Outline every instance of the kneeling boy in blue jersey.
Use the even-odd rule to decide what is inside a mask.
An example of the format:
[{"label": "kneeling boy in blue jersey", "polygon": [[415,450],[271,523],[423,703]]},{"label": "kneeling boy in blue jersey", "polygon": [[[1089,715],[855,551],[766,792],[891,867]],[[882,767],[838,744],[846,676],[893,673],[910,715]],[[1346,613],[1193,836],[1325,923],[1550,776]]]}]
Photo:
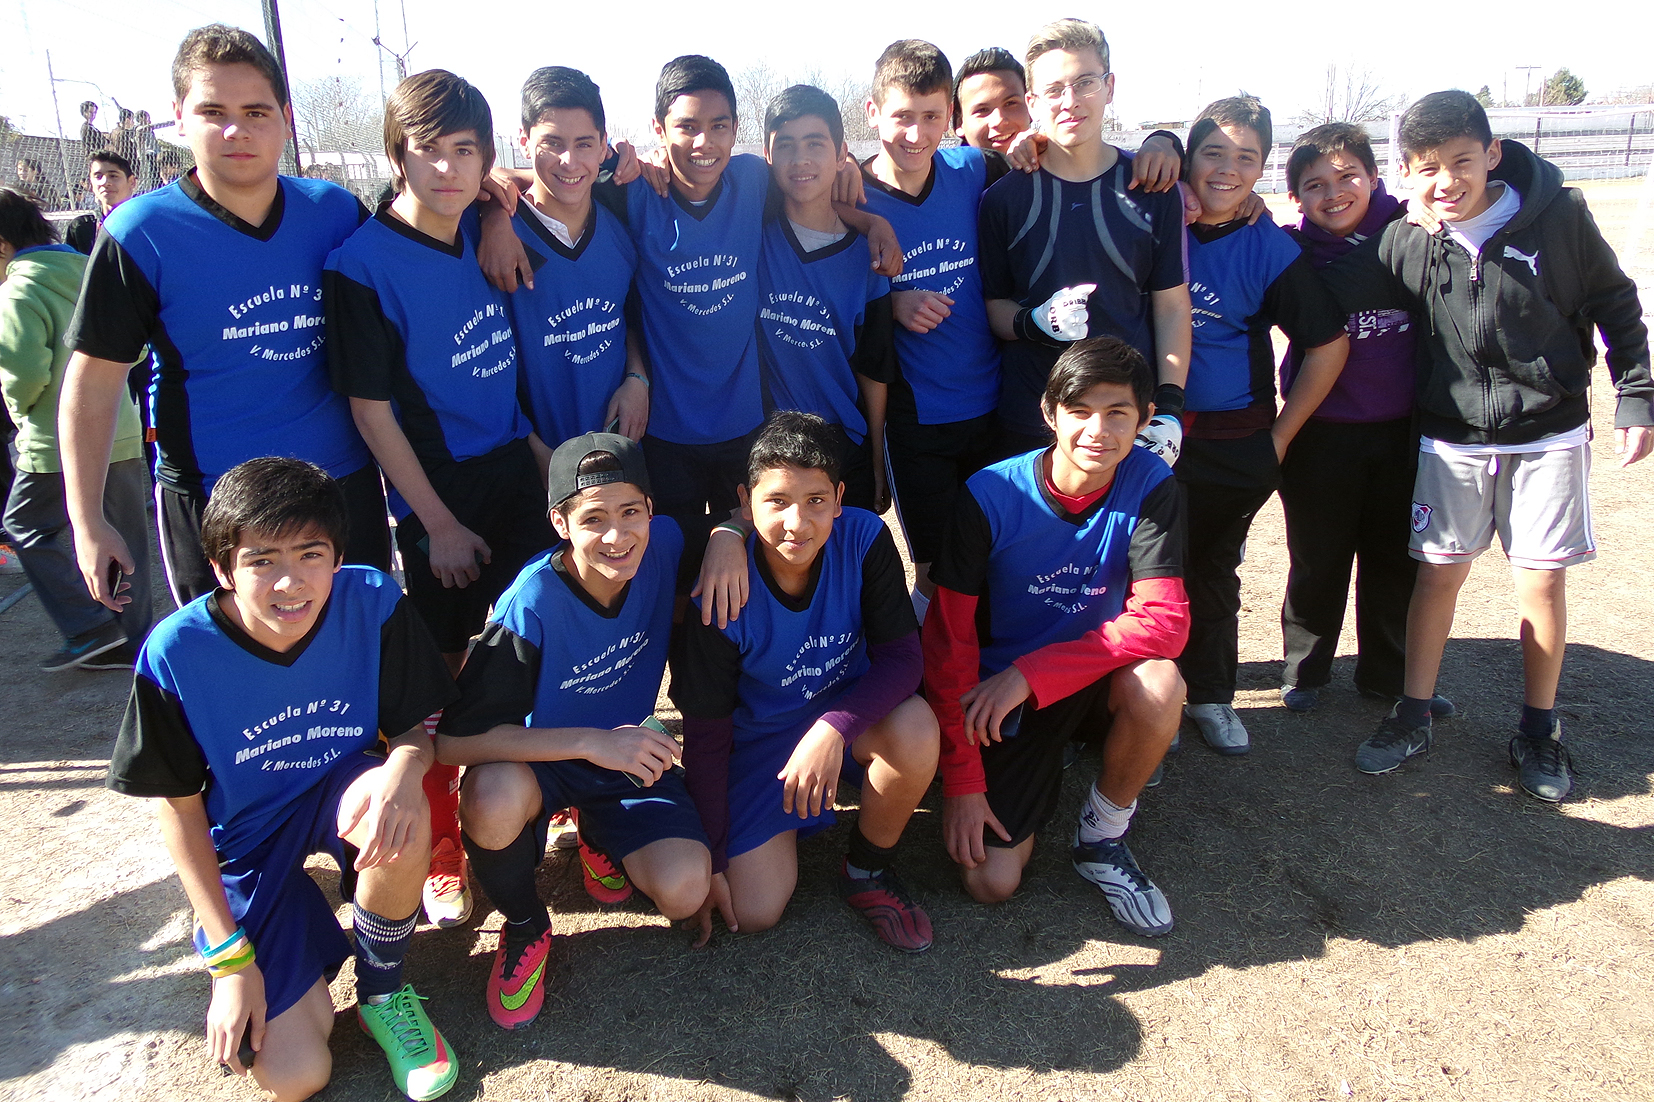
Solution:
[{"label": "kneeling boy in blue jersey", "polygon": [[327,1042],[334,1015],[327,982],[352,951],[325,897],[303,869],[309,853],[328,853],[343,870],[343,893],[352,899],[359,1018],[388,1055],[397,1086],[414,1099],[436,1098],[453,1086],[459,1063],[402,977],[402,960],[415,925],[429,854],[428,812],[420,782],[433,757],[421,721],[456,694],[428,630],[392,578],[370,567],[340,567],[348,507],[339,486],[317,467],[296,459],[261,458],[234,467],[218,481],[202,518],[202,541],[221,588],[186,605],[154,629],[139,654],[132,695],[109,768],[108,787],[130,795],[162,798],[161,829],[195,914],[194,941],[214,979],[206,1027],[212,1058],[238,1072],[246,1070],[245,1036],[256,1056],[253,1077],[275,1099],[304,1099],[327,1085],[332,1065]]},{"label": "kneeling boy in blue jersey", "polygon": [[711,930],[710,910],[716,905],[731,930],[762,931],[778,922],[797,882],[797,839],[831,825],[840,771],[860,782],[863,800],[839,883],[842,897],[895,949],[920,953],[932,943],[930,920],[889,871],[898,841],[935,772],[939,735],[932,711],[917,695],[922,662],[915,617],[906,596],[905,576],[891,536],[877,516],[843,506],[836,437],[824,419],[794,410],[774,413],[753,444],[740,497],[755,533],[748,538],[750,597],[740,617],[719,630],[688,614],[674,643],[672,697],[684,714],[685,777],[712,842],[715,873],[712,892],[700,914],[703,942]]},{"label": "kneeling boy in blue jersey", "polygon": [[777,408],[817,413],[840,434],[847,504],[882,514],[887,503],[884,461],[884,419],[888,385],[894,375],[890,281],[868,267],[862,237],[843,223],[831,200],[836,171],[847,155],[837,101],[818,88],[799,84],[783,91],[768,107],[765,123],[766,154],[783,209],[766,222],[759,264],[759,323],[761,362],[770,399]]},{"label": "kneeling boy in blue jersey", "polygon": [[699,818],[673,762],[678,747],[652,717],[665,664],[685,539],[674,519],[653,516],[642,449],[622,435],[595,432],[566,441],[554,451],[549,468],[550,517],[562,542],[527,566],[504,596],[460,676],[461,700],[447,710],[439,729],[438,750],[443,762],[468,766],[461,794],[461,819],[475,876],[506,919],[486,991],[489,1013],[503,1029],[526,1027],[540,1011],[552,923],[533,882],[553,812],[575,806],[584,838],[623,866],[628,879],[651,898],[668,919],[688,918],[700,908],[710,889],[710,856]]},{"label": "kneeling boy in blue jersey", "polygon": [[1117,920],[1135,932],[1153,936],[1172,930],[1172,914],[1163,893],[1144,875],[1123,840],[1140,794],[1177,732],[1183,684],[1174,660],[1188,635],[1188,604],[1182,584],[1183,510],[1177,484],[1165,462],[1133,441],[1152,413],[1153,376],[1143,356],[1118,338],[1102,337],[1069,344],[1048,376],[1042,406],[1056,444],[993,464],[966,482],[934,573],[939,587],[924,629],[926,693],[943,725],[943,833],[968,893],[980,902],[998,902],[1012,895],[1059,797],[1065,745],[1075,736],[1103,740],[1103,766],[1081,812],[1071,856],[1080,875],[1103,891]]}]

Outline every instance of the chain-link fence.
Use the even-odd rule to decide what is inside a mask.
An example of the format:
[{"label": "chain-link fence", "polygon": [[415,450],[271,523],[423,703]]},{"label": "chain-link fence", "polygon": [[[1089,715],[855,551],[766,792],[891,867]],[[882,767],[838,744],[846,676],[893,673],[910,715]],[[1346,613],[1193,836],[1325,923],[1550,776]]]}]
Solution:
[{"label": "chain-link fence", "polygon": [[[89,146],[80,139],[14,133],[0,139],[0,164],[6,172],[0,183],[30,195],[48,212],[91,210],[96,206],[89,189],[87,158],[92,152],[114,148],[107,133],[101,143]],[[194,166],[189,148],[156,139],[152,145],[139,136],[130,143],[131,148],[117,150],[133,165],[136,189],[139,193],[165,184]]]}]

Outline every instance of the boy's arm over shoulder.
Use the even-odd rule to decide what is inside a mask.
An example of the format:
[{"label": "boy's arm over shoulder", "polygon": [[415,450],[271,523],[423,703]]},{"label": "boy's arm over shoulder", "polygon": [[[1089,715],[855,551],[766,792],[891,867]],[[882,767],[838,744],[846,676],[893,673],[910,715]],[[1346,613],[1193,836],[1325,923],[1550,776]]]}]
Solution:
[{"label": "boy's arm over shoulder", "polygon": [[1562,191],[1563,200],[1571,204],[1579,225],[1578,239],[1584,270],[1578,274],[1585,297],[1581,312],[1600,332],[1607,350],[1606,357],[1610,374],[1618,393],[1615,421],[1617,430],[1654,425],[1654,382],[1651,378],[1648,333],[1636,284],[1622,269],[1616,256],[1598,228],[1582,194],[1571,187]]},{"label": "boy's arm over shoulder", "polygon": [[1326,286],[1346,315],[1364,311],[1391,309],[1412,310],[1416,304],[1404,288],[1392,264],[1399,252],[1398,245],[1406,235],[1427,233],[1420,227],[1412,226],[1401,218],[1386,224],[1383,231],[1318,271]]}]

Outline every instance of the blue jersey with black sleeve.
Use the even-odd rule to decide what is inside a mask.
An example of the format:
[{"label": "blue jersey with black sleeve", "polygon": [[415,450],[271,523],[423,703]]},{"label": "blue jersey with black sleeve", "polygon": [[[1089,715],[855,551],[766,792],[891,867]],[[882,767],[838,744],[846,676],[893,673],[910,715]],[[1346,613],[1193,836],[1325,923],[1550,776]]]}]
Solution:
[{"label": "blue jersey with black sleeve", "polygon": [[203,792],[214,845],[225,858],[246,854],[281,826],[293,801],[324,779],[336,761],[375,746],[381,733],[396,738],[454,699],[455,690],[433,640],[392,577],[370,567],[344,566],[333,577],[332,591],[308,634],[284,653],[255,642],[220,606],[224,590],[202,596],[166,618],[145,640],[137,660],[132,695],[110,764],[108,786],[131,795],[180,798]]},{"label": "blue jersey with black sleeve", "polygon": [[[890,382],[889,358],[890,324],[888,314],[889,280],[870,269],[865,238],[850,231],[831,246],[805,253],[789,220],[779,216],[765,226],[760,273],[759,329],[765,381],[771,408],[813,412],[842,427],[857,445],[866,438],[867,426],[861,407],[857,371],[876,382]],[[869,329],[870,306],[883,300],[883,307],[874,308],[875,322]]]},{"label": "blue jersey with black sleeve", "polygon": [[[551,447],[586,432],[603,431],[607,404],[624,379],[627,361],[625,304],[637,266],[637,250],[623,224],[601,204],[594,203],[586,226],[572,248],[563,244],[534,212],[526,195],[519,201],[512,224],[528,255],[534,274],[534,288],[522,284],[509,298],[519,342],[524,406],[536,433]],[[476,233],[476,217],[467,213],[466,233]]]},{"label": "blue jersey with black sleeve", "polygon": [[[466,234],[457,233],[451,245],[422,233],[383,209],[328,258],[325,279],[329,364],[336,389],[350,397],[391,402],[404,435],[426,471],[488,454],[529,434],[531,428],[519,405],[517,345],[505,296],[486,282]],[[399,518],[410,513],[407,503],[393,490],[390,507]]]},{"label": "blue jersey with black sleeve", "polygon": [[351,193],[326,181],[279,177],[274,201],[263,223],[254,227],[209,198],[191,175],[121,204],[109,216],[93,250],[77,310],[65,339],[69,347],[96,358],[130,364],[149,351],[150,371],[146,396],[157,447],[156,478],[177,490],[207,493],[225,471],[253,457],[274,455],[304,458],[339,478],[363,468],[372,458],[356,430],[347,401],[330,388],[324,350],[322,275],[325,259],[359,227],[366,212]]},{"label": "blue jersey with black sleeve", "polygon": [[769,186],[769,167],[760,156],[734,155],[707,200],[697,206],[674,189],[663,199],[641,178],[626,187],[628,228],[638,251],[637,289],[652,381],[649,434],[671,443],[701,445],[737,439],[758,426],[763,417],[755,321],[758,309],[758,266],[763,217]]},{"label": "blue jersey with black sleeve", "polygon": [[[950,316],[929,333],[917,334],[897,325],[894,336],[901,382],[891,396],[891,411],[912,412],[920,424],[942,424],[967,420],[992,412],[999,400],[1001,360],[999,346],[989,327],[978,260],[978,208],[991,175],[982,150],[963,146],[937,150],[929,179],[916,197],[878,180],[863,166],[867,210],[890,221],[904,254],[904,271],[891,281],[893,292],[930,290],[953,299]],[[996,170],[1003,171],[1003,160],[995,155]]]},{"label": "blue jersey with black sleeve", "polygon": [[[1117,467],[1108,491],[1080,515],[1070,514],[1048,494],[1042,469],[1046,451],[1036,451],[1006,459],[974,474],[968,481],[940,567],[939,583],[980,597],[986,607],[980,654],[983,678],[1002,671],[1017,659],[1050,644],[1076,640],[1120,615],[1133,578],[1181,574],[1182,531],[1171,518],[1179,516],[1178,489],[1169,466],[1142,448],[1130,448]],[[1152,541],[1136,538],[1147,514],[1157,531]]]},{"label": "blue jersey with black sleeve", "polygon": [[[1193,413],[1243,409],[1263,397],[1273,398],[1272,348],[1261,366],[1254,354],[1260,315],[1264,314],[1273,284],[1294,265],[1308,269],[1300,248],[1286,232],[1265,218],[1254,224],[1223,227],[1215,238],[1201,231],[1206,227],[1189,227],[1188,240],[1192,318],[1192,350],[1186,389],[1186,408]],[[1317,293],[1293,310],[1307,310],[1313,301],[1328,318],[1336,314],[1330,299],[1311,272],[1305,280]],[[1307,346],[1312,347],[1337,336],[1322,324]],[[1266,341],[1269,321],[1260,324]],[[1291,320],[1281,317],[1282,327],[1291,328]]]},{"label": "blue jersey with black sleeve", "polygon": [[565,566],[566,542],[530,562],[500,599],[489,622],[460,675],[460,700],[445,711],[440,731],[458,737],[477,736],[503,723],[539,728],[593,727],[607,729],[640,723],[654,712],[666,661],[685,537],[674,520],[658,515],[650,521],[649,539],[636,572],[612,608],[603,607],[582,588]]}]

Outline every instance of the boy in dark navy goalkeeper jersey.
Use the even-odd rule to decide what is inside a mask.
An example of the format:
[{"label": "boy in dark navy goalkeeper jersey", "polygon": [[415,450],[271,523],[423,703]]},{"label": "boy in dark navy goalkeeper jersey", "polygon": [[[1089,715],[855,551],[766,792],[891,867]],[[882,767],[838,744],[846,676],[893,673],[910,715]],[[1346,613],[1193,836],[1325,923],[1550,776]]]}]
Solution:
[{"label": "boy in dark navy goalkeeper jersey", "polygon": [[604,107],[597,86],[583,73],[562,66],[536,69],[523,84],[521,144],[533,165],[533,182],[516,205],[511,224],[529,256],[534,286],[522,285],[511,295],[512,314],[517,328],[526,411],[538,436],[549,445],[608,427],[635,440],[641,438],[649,417],[649,380],[636,335],[629,328],[626,308],[637,266],[637,251],[623,222],[592,198],[607,147]]},{"label": "boy in dark navy goalkeeper jersey", "polygon": [[882,514],[888,504],[884,460],[884,424],[888,385],[894,376],[889,279],[869,269],[861,236],[848,228],[833,207],[832,194],[837,169],[847,155],[837,101],[816,87],[800,85],[786,89],[768,107],[765,123],[766,150],[774,185],[783,197],[782,209],[766,222],[761,253],[759,331],[766,394],[772,407],[817,413],[843,436],[845,504]]},{"label": "boy in dark navy goalkeeper jersey", "polygon": [[861,784],[862,802],[839,883],[841,895],[894,949],[920,953],[932,944],[930,921],[889,869],[903,831],[935,772],[938,728],[928,705],[916,695],[922,666],[916,622],[905,594],[905,576],[889,531],[875,515],[842,506],[837,438],[823,418],[795,411],[778,411],[755,440],[741,496],[744,514],[756,531],[748,537],[750,598],[739,618],[717,629],[688,614],[674,643],[671,697],[683,713],[686,780],[712,844],[714,884],[700,915],[703,942],[710,934],[714,906],[731,930],[760,931],[777,923],[797,883],[797,840],[833,824],[833,800],[842,774]]},{"label": "boy in dark navy goalkeeper jersey", "polygon": [[924,628],[925,689],[942,726],[943,833],[967,891],[980,902],[998,902],[1012,895],[1059,798],[1065,745],[1074,737],[1103,742],[1103,766],[1081,812],[1071,855],[1080,874],[1103,891],[1117,920],[1140,935],[1169,933],[1174,922],[1164,895],[1143,873],[1123,840],[1141,792],[1176,734],[1183,686],[1175,661],[1187,633],[1188,607],[1182,584],[1183,511],[1178,486],[1164,460],[1132,442],[1152,412],[1153,377],[1143,356],[1115,337],[1073,342],[1059,357],[1047,381],[1043,406],[1055,445],[996,463],[968,479],[935,570],[938,589]]},{"label": "boy in dark navy goalkeeper jersey", "polygon": [[[662,147],[648,177],[619,188],[601,186],[597,196],[625,220],[639,254],[635,287],[652,388],[649,430],[642,442],[653,472],[657,512],[685,521],[734,508],[750,439],[763,417],[757,332],[758,268],[764,213],[769,193],[769,170],[762,157],[732,154],[737,126],[735,93],[727,73],[714,59],[686,54],[665,64],[657,81],[653,127]],[[508,289],[521,251],[515,236],[495,238],[501,219],[491,211],[483,212],[489,268]],[[897,252],[888,227],[847,207],[843,215],[875,238],[874,259]],[[496,245],[510,259],[498,267],[491,261]]]},{"label": "boy in dark navy goalkeeper jersey", "polygon": [[[1186,572],[1191,616],[1190,640],[1179,662],[1188,688],[1188,714],[1212,750],[1234,756],[1250,751],[1249,735],[1232,705],[1238,665],[1239,566],[1250,523],[1280,482],[1280,461],[1294,437],[1338,379],[1350,346],[1343,313],[1298,245],[1270,220],[1246,221],[1241,206],[1262,172],[1272,139],[1270,113],[1253,97],[1235,97],[1214,102],[1204,109],[1190,131],[1188,182],[1203,211],[1187,231],[1195,325],[1186,393],[1185,437],[1176,472],[1187,496],[1189,532]],[[1278,325],[1304,354],[1302,362],[1277,413],[1274,352],[1269,331]]]},{"label": "boy in dark navy goalkeeper jersey", "polygon": [[368,216],[358,199],[326,181],[277,176],[291,120],[282,72],[265,46],[245,31],[216,24],[191,31],[177,51],[172,71],[179,131],[190,143],[197,167],[176,182],[118,206],[94,246],[78,308],[65,341],[76,353],[67,368],[61,401],[65,486],[80,568],[94,597],[119,610],[106,578],[111,560],[132,571],[132,554],[102,516],[102,492],[118,404],[124,399],[130,365],[149,349],[148,416],[156,446],[157,518],[166,576],[180,605],[215,588],[199,537],[202,510],[216,480],[237,463],[262,455],[292,455],[314,462],[340,481],[351,511],[351,545],[341,548],[346,561],[389,569],[389,546],[381,481],[342,398],[330,389],[324,360],[321,291],[323,262]]},{"label": "boy in dark navy goalkeeper jersey", "polygon": [[271,1097],[302,1100],[327,1085],[332,1067],[327,1041],[335,1019],[327,983],[353,950],[320,889],[304,870],[307,855],[326,852],[342,869],[342,892],[351,903],[359,1018],[389,1057],[397,1086],[413,1099],[435,1098],[453,1086],[460,1064],[402,976],[403,957],[414,929],[429,850],[428,815],[420,781],[433,757],[422,719],[457,695],[427,629],[391,577],[370,567],[342,567],[337,549],[346,537],[347,508],[337,484],[316,466],[294,459],[260,458],[224,473],[204,513],[201,536],[221,588],[182,607],[154,630],[140,652],[129,706],[110,762],[107,785],[118,792],[161,799],[160,827],[195,914],[194,942],[214,979],[206,1032],[212,1059],[244,1072],[251,1046],[253,1078]]},{"label": "boy in dark navy goalkeeper jersey", "polygon": [[1046,144],[1037,173],[1010,175],[983,197],[980,220],[984,293],[993,333],[1003,342],[1004,381],[998,410],[1004,453],[1040,448],[1050,439],[1040,407],[1045,380],[1060,351],[1073,340],[1106,333],[1129,342],[1157,369],[1157,423],[1173,435],[1189,359],[1190,313],[1182,229],[1184,212],[1175,189],[1153,193],[1137,184],[1138,160],[1103,140],[1104,113],[1115,92],[1108,44],[1098,26],[1066,18],[1038,30],[1027,45],[1028,100],[1044,129]]},{"label": "boy in dark navy goalkeeper jersey", "polygon": [[[410,599],[427,622],[452,671],[457,674],[470,638],[483,628],[488,609],[528,560],[554,542],[542,501],[544,464],[532,450],[541,446],[520,407],[517,347],[505,297],[488,284],[459,225],[493,156],[491,114],[482,93],[452,73],[434,70],[405,79],[387,102],[387,154],[398,176],[399,193],[328,259],[325,280],[329,362],[336,389],[349,396],[354,418],[392,488],[391,501]],[[426,792],[432,807],[434,858],[425,900],[430,919],[445,927],[465,921],[471,907],[455,810],[457,770],[440,764],[428,774]]]},{"label": "boy in dark navy goalkeeper jersey", "polygon": [[486,990],[490,1016],[505,1029],[528,1026],[541,1009],[552,923],[534,881],[553,812],[577,807],[583,838],[623,865],[627,878],[673,921],[694,915],[708,895],[712,865],[701,822],[674,761],[678,746],[652,718],[667,657],[675,593],[687,589],[683,533],[671,518],[650,516],[649,479],[640,449],[625,437],[599,432],[574,438],[556,448],[549,467],[551,519],[562,542],[527,566],[503,597],[461,676],[461,700],[445,712],[437,743],[442,761],[468,766],[460,805],[468,852],[480,883],[506,919]]}]

